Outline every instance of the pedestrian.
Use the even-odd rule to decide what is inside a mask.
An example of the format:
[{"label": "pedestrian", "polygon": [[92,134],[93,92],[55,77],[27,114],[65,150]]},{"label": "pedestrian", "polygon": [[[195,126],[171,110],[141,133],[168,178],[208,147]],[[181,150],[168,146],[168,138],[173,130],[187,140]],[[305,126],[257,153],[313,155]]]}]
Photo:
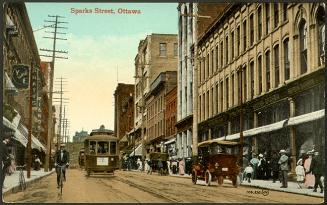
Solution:
[{"label": "pedestrian", "polygon": [[184,172],[185,168],[184,170],[185,164],[183,159],[180,159],[179,166],[179,173],[180,175],[184,175],[185,174],[185,170]]},{"label": "pedestrian", "polygon": [[302,185],[304,181],[305,177],[305,171],[303,165],[303,160],[300,158],[297,163],[296,169],[295,170],[297,177],[297,181],[299,188],[302,188]]},{"label": "pedestrian", "polygon": [[252,183],[251,182],[252,175],[254,171],[250,162],[245,169],[244,172],[244,177],[245,175],[244,179],[248,181],[248,183]]},{"label": "pedestrian", "polygon": [[288,186],[288,174],[287,176],[289,168],[288,165],[288,159],[289,161],[287,154],[286,156],[286,151],[282,149],[283,150],[280,150],[281,157],[280,158],[278,162],[279,166],[280,164],[280,168],[282,179],[282,184],[281,188],[287,188]]},{"label": "pedestrian", "polygon": [[10,159],[8,147],[10,142],[11,136],[6,135],[6,136],[3,137],[3,141],[1,141],[0,146],[1,157],[2,165],[2,174],[1,183],[3,188],[5,188],[4,186],[4,182],[7,171],[7,169],[11,164],[11,159]]},{"label": "pedestrian", "polygon": [[250,162],[252,165],[254,171],[252,177],[252,179],[257,179],[257,172],[259,161],[259,160],[256,155],[257,154],[253,153],[252,158],[250,161]]},{"label": "pedestrian", "polygon": [[36,155],[35,154],[34,166],[34,170],[39,171],[42,163],[41,164],[40,158]]},{"label": "pedestrian", "polygon": [[279,163],[278,165],[279,158],[278,153],[275,151],[273,154],[271,161],[272,176],[273,182],[274,184],[276,181],[279,177]]},{"label": "pedestrian", "polygon": [[173,160],[172,165],[173,174],[177,174],[177,161],[175,160]]},{"label": "pedestrian", "polygon": [[163,164],[161,158],[159,157],[157,166],[158,168],[158,174],[161,175],[163,174]]},{"label": "pedestrian", "polygon": [[323,186],[321,181],[322,173],[323,175],[323,170],[321,158],[318,151],[315,151],[314,154],[314,156],[311,163],[309,171],[310,172],[311,170],[315,177],[315,181],[314,188],[313,192],[317,192],[317,189],[319,185],[320,191],[321,189],[320,193],[323,193]]},{"label": "pedestrian", "polygon": [[305,174],[306,172],[304,186],[308,188],[309,189],[313,189],[314,187],[315,180],[315,176],[308,170],[310,170],[311,162],[312,164],[312,159],[313,151],[308,151],[307,154],[306,158],[304,162]]},{"label": "pedestrian", "polygon": [[139,157],[137,160],[138,170],[141,171],[142,171],[143,167],[142,168],[142,163]]}]

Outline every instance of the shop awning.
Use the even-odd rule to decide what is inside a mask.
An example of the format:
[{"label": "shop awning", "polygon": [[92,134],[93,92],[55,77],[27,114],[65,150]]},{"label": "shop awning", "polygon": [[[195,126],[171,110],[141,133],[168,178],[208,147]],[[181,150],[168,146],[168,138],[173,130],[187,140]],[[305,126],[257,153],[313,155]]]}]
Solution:
[{"label": "shop awning", "polygon": [[173,138],[169,140],[164,143],[165,145],[168,144],[174,143],[176,140],[176,138]]},{"label": "shop awning", "polygon": [[5,72],[5,90],[9,92],[16,93],[18,92],[17,88],[16,88],[7,74],[7,72]]},{"label": "shop awning", "polygon": [[[286,127],[286,120],[284,120],[271,124],[259,127],[244,131],[243,134],[244,137],[251,136],[253,136],[259,134],[270,132],[283,128],[285,125]],[[232,140],[239,139],[240,137],[240,133],[236,133],[236,134],[229,135],[225,137],[221,137],[217,139],[219,140]]]},{"label": "shop awning", "polygon": [[129,156],[131,157],[132,156],[142,156],[142,144],[139,144],[141,145],[137,145],[139,146],[134,150],[133,151]]},{"label": "shop awning", "polygon": [[[46,149],[40,141],[32,135],[32,149],[38,149],[40,152],[42,148],[43,151],[46,151]],[[28,139],[28,129],[22,124],[20,124],[16,132],[18,131],[21,132],[22,136],[23,134],[25,138]]]},{"label": "shop awning", "polygon": [[125,135],[118,141],[123,143],[124,142],[128,142],[127,139],[127,135]]},{"label": "shop awning", "polygon": [[16,128],[7,118],[3,117],[3,125],[10,129],[14,130],[12,131],[16,130]]},{"label": "shop awning", "polygon": [[324,117],[325,115],[325,109],[323,109],[318,111],[317,111],[302,115],[290,118],[288,121],[288,125],[297,125],[299,124],[308,122],[320,119]]}]

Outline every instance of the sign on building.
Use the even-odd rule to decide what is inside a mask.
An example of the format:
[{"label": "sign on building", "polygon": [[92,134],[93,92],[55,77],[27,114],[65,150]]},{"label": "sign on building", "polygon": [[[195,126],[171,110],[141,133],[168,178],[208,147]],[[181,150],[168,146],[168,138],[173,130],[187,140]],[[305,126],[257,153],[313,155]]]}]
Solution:
[{"label": "sign on building", "polygon": [[12,81],[16,88],[19,89],[27,89],[29,85],[29,66],[21,64],[16,64],[18,65],[13,65],[12,74]]}]

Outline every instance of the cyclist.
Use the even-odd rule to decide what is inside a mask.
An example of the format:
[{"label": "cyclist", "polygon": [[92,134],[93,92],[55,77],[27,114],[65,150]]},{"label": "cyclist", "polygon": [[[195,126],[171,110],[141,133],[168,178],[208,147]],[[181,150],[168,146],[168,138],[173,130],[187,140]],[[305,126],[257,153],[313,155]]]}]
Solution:
[{"label": "cyclist", "polygon": [[55,157],[55,164],[57,176],[57,188],[59,188],[60,176],[60,169],[62,166],[63,172],[63,177],[65,182],[66,180],[66,167],[70,166],[69,165],[69,152],[65,150],[65,144],[61,144],[60,147],[60,149],[56,152]]}]

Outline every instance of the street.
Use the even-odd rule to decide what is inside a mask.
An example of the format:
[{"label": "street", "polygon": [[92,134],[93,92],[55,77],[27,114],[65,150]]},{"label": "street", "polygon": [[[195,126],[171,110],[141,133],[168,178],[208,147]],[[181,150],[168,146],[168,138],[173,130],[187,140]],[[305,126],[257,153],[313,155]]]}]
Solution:
[{"label": "street", "polygon": [[261,189],[243,186],[235,188],[226,180],[222,187],[218,187],[217,183],[213,182],[209,187],[202,185],[201,180],[198,185],[193,185],[190,178],[185,177],[163,176],[158,176],[156,172],[149,176],[145,173],[128,171],[116,171],[114,175],[91,175],[88,179],[82,169],[69,169],[67,172],[67,180],[64,185],[62,198],[58,195],[59,191],[56,187],[56,175],[52,174],[28,186],[24,192],[12,193],[3,197],[6,202],[30,203],[84,203],[97,203],[132,202],[136,203],[140,202],[144,203],[149,202],[157,203],[162,202],[174,203],[175,202],[197,202],[210,203],[214,202],[223,203],[227,202],[232,203],[248,202],[255,203],[310,203],[310,204],[323,202],[322,198],[287,193],[269,190],[263,194]]}]

